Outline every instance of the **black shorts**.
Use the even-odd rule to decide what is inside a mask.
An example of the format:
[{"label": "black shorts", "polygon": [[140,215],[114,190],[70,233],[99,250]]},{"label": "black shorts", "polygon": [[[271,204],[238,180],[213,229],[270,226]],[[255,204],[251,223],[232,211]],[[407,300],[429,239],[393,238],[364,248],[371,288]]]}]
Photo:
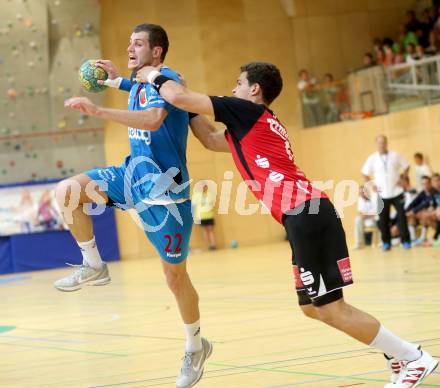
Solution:
[{"label": "black shorts", "polygon": [[214,219],[205,219],[203,220],[202,218],[201,223],[201,225],[204,226],[209,225],[213,225],[215,224]]},{"label": "black shorts", "polygon": [[312,304],[316,306],[321,306],[342,298],[342,288],[353,283],[349,257],[344,229],[333,205],[328,199],[315,199],[307,202],[290,211],[290,214],[283,217],[283,222],[292,250],[292,262],[296,288],[300,305]]}]

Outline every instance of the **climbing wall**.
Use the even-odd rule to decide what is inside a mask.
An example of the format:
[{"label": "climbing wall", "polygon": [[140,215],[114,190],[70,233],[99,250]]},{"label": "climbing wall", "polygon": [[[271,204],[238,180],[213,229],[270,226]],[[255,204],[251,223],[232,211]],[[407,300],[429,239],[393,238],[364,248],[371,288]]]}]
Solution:
[{"label": "climbing wall", "polygon": [[88,97],[98,104],[102,104],[103,94],[90,94],[82,90],[78,81],[78,68],[85,60],[100,58],[99,32],[100,9],[98,0],[0,0],[0,98],[0,184],[25,181],[67,177],[104,163],[103,138],[103,122],[95,118],[85,116],[76,111],[64,107],[64,99],[74,96],[83,95]]}]

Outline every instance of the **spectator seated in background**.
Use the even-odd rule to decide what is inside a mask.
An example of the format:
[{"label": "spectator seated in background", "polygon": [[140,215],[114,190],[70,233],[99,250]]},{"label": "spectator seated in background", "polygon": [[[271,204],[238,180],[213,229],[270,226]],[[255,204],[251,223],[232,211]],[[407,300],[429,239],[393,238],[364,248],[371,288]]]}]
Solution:
[{"label": "spectator seated in background", "polygon": [[376,65],[382,65],[383,63],[384,58],[382,41],[378,38],[375,38],[373,44],[373,48],[375,60]]},{"label": "spectator seated in background", "polygon": [[403,191],[404,199],[404,209],[407,209],[408,207],[418,194],[418,193],[417,189],[411,186],[409,177],[406,175],[402,175],[400,176],[399,185],[403,188],[404,192]]},{"label": "spectator seated in background", "polygon": [[417,46],[416,44],[414,58],[416,60],[421,60],[425,58],[426,58],[424,47],[420,44],[418,44]]},{"label": "spectator seated in background", "polygon": [[432,173],[431,174],[431,170],[429,167],[424,161],[424,157],[422,153],[418,152],[414,154],[415,170],[415,182],[417,191],[419,191],[423,190],[422,183],[422,178],[423,176],[427,176],[431,177]]},{"label": "spectator seated in background", "polygon": [[297,86],[299,91],[300,91],[302,103],[304,124],[307,127],[315,126],[319,125],[323,123],[320,97],[317,83],[315,78],[311,77],[309,73],[306,69],[299,70],[299,80]]},{"label": "spectator seated in background", "polygon": [[412,31],[407,31],[406,26],[402,24],[399,29],[399,42],[401,46],[402,47],[406,48],[409,43],[410,45],[410,43],[414,45],[414,48],[418,43],[418,39],[416,34]]},{"label": "spectator seated in background", "polygon": [[385,43],[383,47],[384,55],[383,65],[388,66],[393,65],[394,63],[394,53],[392,49],[392,46]]},{"label": "spectator seated in background", "polygon": [[324,81],[321,88],[323,95],[324,108],[325,120],[326,123],[331,123],[335,122],[340,121],[340,113],[337,104],[337,100],[338,88],[335,83],[333,75],[331,73],[327,73],[324,77]]},{"label": "spectator seated in background", "polygon": [[[403,189],[404,209],[406,209],[415,198],[418,194],[417,190],[411,186],[409,176],[402,174],[399,180],[399,184]],[[390,220],[391,238],[392,238],[391,242],[393,246],[399,245],[400,241],[400,231],[398,227],[397,220],[397,213],[395,209],[390,212]]]},{"label": "spectator seated in background", "polygon": [[399,43],[395,42],[392,47],[394,54],[394,59],[393,63],[396,64],[404,63],[405,61],[405,57],[402,52],[402,50]]},{"label": "spectator seated in background", "polygon": [[416,14],[414,10],[408,10],[406,14],[406,22],[405,27],[406,31],[411,32],[415,32],[421,28],[421,24],[417,19]]},{"label": "spectator seated in background", "polygon": [[406,51],[405,60],[407,63],[413,63],[415,59],[414,57],[415,55],[415,44],[411,43],[409,43],[404,47],[406,47]]},{"label": "spectator seated in background", "polygon": [[358,214],[355,220],[355,244],[353,249],[361,249],[365,244],[365,235],[364,231],[366,227],[369,228],[376,227],[376,221],[378,218],[377,212],[378,208],[377,193],[370,193],[365,186],[359,186],[358,210]]},{"label": "spectator seated in background", "polygon": [[364,54],[363,59],[363,67],[366,68],[371,67],[376,65],[375,61],[374,60],[373,54],[370,52],[368,52]]},{"label": "spectator seated in background", "polygon": [[[435,203],[435,199],[434,195],[436,191],[433,187],[431,181],[431,177],[427,176],[423,176],[422,181],[422,185],[423,189],[409,205],[406,210],[410,235],[414,246],[422,245],[426,239],[429,225],[429,215],[436,206]],[[416,240],[416,227],[419,223],[422,227],[422,231],[420,237]]]},{"label": "spectator seated in background", "polygon": [[437,38],[437,33],[435,30],[431,30],[429,34],[429,44],[427,48],[425,49],[425,53],[428,55],[435,55],[438,53],[440,45],[439,43],[440,43]]},{"label": "spectator seated in background", "polygon": [[434,195],[433,193],[434,198],[435,206],[429,210],[426,215],[426,220],[429,226],[435,230],[434,239],[438,241],[440,247],[440,174],[437,173],[433,174],[431,180],[434,191]]}]

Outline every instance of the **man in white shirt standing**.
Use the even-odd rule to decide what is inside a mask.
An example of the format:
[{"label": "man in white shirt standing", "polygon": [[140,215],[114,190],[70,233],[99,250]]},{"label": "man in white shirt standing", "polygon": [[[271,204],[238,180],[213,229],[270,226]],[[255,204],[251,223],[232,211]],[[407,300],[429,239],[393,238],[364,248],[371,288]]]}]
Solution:
[{"label": "man in white shirt standing", "polygon": [[383,202],[383,209],[379,216],[379,227],[381,231],[383,250],[387,251],[391,249],[390,218],[390,206],[393,205],[397,212],[397,222],[400,232],[402,245],[405,249],[409,249],[411,245],[406,216],[404,209],[404,200],[403,189],[399,184],[399,179],[401,174],[407,177],[409,169],[409,163],[397,152],[388,150],[387,138],[383,134],[376,137],[376,144],[379,151],[369,156],[362,169],[362,173],[367,181],[372,177],[378,192],[378,196]]}]

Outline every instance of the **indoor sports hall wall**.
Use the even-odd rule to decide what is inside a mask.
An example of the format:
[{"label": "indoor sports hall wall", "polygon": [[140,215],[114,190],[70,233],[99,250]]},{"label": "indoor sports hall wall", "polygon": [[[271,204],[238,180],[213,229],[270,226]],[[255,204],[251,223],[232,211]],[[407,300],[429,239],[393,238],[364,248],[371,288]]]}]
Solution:
[{"label": "indoor sports hall wall", "polygon": [[[343,180],[354,180],[361,184],[363,179],[360,171],[364,162],[370,154],[376,151],[375,138],[378,134],[385,134],[389,141],[389,149],[398,151],[411,163],[410,178],[414,184],[414,172],[413,153],[422,152],[426,157],[428,163],[434,172],[440,172],[440,105],[426,107],[394,113],[360,121],[346,122],[309,129],[301,132],[302,163],[308,175],[314,179],[323,181],[332,180],[339,182]],[[345,216],[343,220],[349,242],[353,240],[354,220],[356,213],[356,206],[350,206],[344,210]],[[303,151],[311,149],[310,153]],[[328,193],[334,193],[330,189]]]},{"label": "indoor sports hall wall", "polygon": [[[265,60],[277,64],[282,71],[285,85],[282,95],[273,107],[281,121],[289,130],[296,157],[301,167],[314,179],[323,174],[315,167],[323,164],[312,140],[314,132],[307,133],[300,129],[301,122],[296,84],[298,70],[305,66],[315,74],[321,76],[326,72],[333,72],[336,77],[344,76],[345,70],[359,64],[363,53],[371,49],[371,40],[377,36],[391,36],[404,16],[406,10],[420,3],[414,0],[337,0],[162,0],[124,1],[102,0],[101,40],[104,57],[112,59],[121,70],[126,68],[128,39],[134,26],[143,22],[159,23],[167,30],[171,44],[166,63],[183,74],[191,88],[212,94],[230,95],[241,64],[254,60]],[[234,239],[241,244],[264,243],[281,240],[284,235],[283,229],[267,215],[237,216],[232,203],[230,214],[217,217],[216,233],[220,246],[224,246]],[[208,153],[191,135],[187,154],[191,176],[194,180],[211,179],[221,183],[225,170],[234,171],[233,193],[240,181],[229,154]],[[154,253],[153,249],[127,214],[117,214],[121,254],[125,258]],[[114,124],[107,124],[105,142],[107,162],[111,164],[119,164],[128,151],[127,131],[125,127]],[[126,108],[127,94],[112,90],[106,93],[107,106]],[[200,230],[196,229],[191,246],[197,247],[202,245]],[[332,155],[329,149],[323,156],[328,158]],[[318,129],[324,133],[328,128]],[[249,195],[249,202],[255,202]],[[340,141],[341,137],[330,140]],[[330,172],[334,168],[327,165]]]}]

